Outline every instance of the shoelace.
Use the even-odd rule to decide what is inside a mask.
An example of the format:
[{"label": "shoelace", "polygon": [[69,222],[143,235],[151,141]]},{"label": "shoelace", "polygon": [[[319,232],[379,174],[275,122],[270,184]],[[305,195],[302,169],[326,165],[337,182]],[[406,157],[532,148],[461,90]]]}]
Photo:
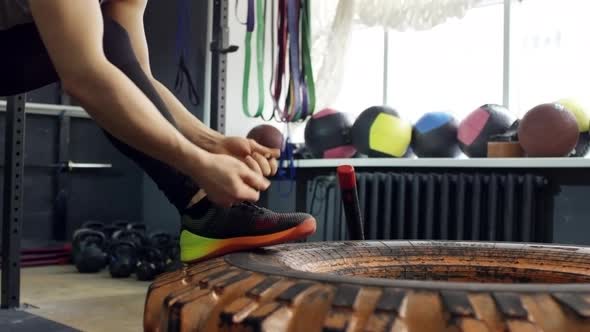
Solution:
[{"label": "shoelace", "polygon": [[264,209],[250,202],[243,202],[239,204],[238,207],[242,210],[255,213],[255,214],[260,215],[264,214]]}]

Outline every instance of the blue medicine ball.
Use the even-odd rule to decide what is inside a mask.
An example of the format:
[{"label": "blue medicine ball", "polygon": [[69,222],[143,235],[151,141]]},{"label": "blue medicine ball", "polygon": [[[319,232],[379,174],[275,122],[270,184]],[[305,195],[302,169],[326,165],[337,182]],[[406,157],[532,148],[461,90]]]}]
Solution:
[{"label": "blue medicine ball", "polygon": [[458,144],[457,137],[458,124],[454,117],[450,114],[445,112],[431,112],[423,115],[416,123],[413,128],[412,147],[413,151],[418,157],[427,158],[453,158],[459,155],[461,151]]}]

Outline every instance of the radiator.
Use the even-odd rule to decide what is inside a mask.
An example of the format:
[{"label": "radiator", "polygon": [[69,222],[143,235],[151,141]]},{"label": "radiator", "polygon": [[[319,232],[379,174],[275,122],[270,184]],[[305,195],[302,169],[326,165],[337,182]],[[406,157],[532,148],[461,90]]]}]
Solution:
[{"label": "radiator", "polygon": [[[533,174],[467,173],[368,173],[358,172],[357,177],[359,197],[363,219],[365,238],[369,240],[408,239],[447,240],[510,241],[519,242],[552,242],[552,204],[553,192],[546,177]],[[313,241],[333,241],[349,239],[346,229],[345,219],[336,176],[319,176],[308,183],[307,208],[318,220],[317,232],[308,240]]]}]

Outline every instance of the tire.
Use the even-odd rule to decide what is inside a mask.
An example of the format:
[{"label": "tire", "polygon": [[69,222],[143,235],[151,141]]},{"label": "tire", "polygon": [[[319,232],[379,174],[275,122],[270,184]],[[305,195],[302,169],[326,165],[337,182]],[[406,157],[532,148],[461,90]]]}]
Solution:
[{"label": "tire", "polygon": [[280,245],[249,252],[235,253],[189,266],[177,271],[160,276],[149,288],[145,305],[144,325],[145,331],[358,331],[513,331],[590,331],[590,248],[583,247],[512,243],[421,241],[353,241]]}]

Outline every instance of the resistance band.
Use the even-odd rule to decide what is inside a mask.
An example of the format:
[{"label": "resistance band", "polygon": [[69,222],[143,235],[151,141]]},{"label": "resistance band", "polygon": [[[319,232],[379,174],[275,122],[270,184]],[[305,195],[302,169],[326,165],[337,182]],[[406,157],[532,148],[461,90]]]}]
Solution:
[{"label": "resistance band", "polygon": [[[243,109],[244,113],[247,117],[261,117],[264,109],[264,68],[265,34],[265,0],[256,0],[256,9],[254,0],[248,0],[247,29],[245,39],[245,53],[244,76],[242,96]],[[256,113],[252,115],[249,110],[249,87],[252,46],[251,48],[253,31],[256,30],[256,60],[258,84],[258,105]]]},{"label": "resistance band", "polygon": [[307,85],[308,97],[308,108],[309,116],[313,115],[315,111],[315,86],[313,74],[313,69],[311,57],[311,29],[310,18],[311,14],[310,5],[310,0],[303,0],[302,27],[303,31],[302,36],[302,52],[303,72],[304,74],[303,79]]},{"label": "resistance band", "polygon": [[[273,1],[271,12],[271,29],[272,33],[271,48],[271,59],[272,73],[269,86],[270,93],[272,100],[272,110],[269,120],[274,118],[283,122],[296,122],[304,120],[314,114],[316,97],[311,54],[310,0],[278,0],[278,13],[275,27],[275,6]],[[260,117],[264,119],[265,94],[264,89],[264,71],[266,0],[248,0],[246,25],[245,44],[244,76],[242,96],[243,112],[248,117]],[[249,99],[250,91],[250,74],[252,58],[252,36],[256,34],[256,64],[257,70],[258,106],[253,115],[250,111]],[[280,109],[283,86],[288,81],[284,108]],[[275,58],[275,42],[277,43],[278,53]]]},{"label": "resistance band", "polygon": [[286,58],[287,45],[286,12],[287,8],[286,3],[287,0],[279,0],[277,24],[277,35],[278,57],[276,67],[276,74],[273,98],[273,102],[277,105],[276,110],[280,113],[279,120],[284,122],[288,121],[287,110],[281,110],[279,101],[282,94],[282,88],[285,76]]},{"label": "resistance band", "polygon": [[[315,109],[315,86],[313,80],[313,70],[310,53],[311,49],[310,44],[311,37],[310,18],[310,6],[308,0],[287,0],[287,11],[283,18],[287,23],[287,32],[290,76],[289,81],[289,89],[282,118],[286,121],[291,122],[295,122],[304,120],[309,116],[313,114]],[[281,26],[278,27],[280,32]]]},{"label": "resistance band", "polygon": [[293,122],[298,121],[301,111],[302,102],[301,89],[301,75],[299,57],[299,6],[300,4],[298,0],[288,0],[287,5],[287,25],[289,44],[289,65],[290,73],[289,94],[286,102],[289,106],[284,108],[289,109],[288,121]]},{"label": "resistance band", "polygon": [[277,113],[281,113],[278,98],[275,94],[273,89],[275,84],[275,70],[277,63],[275,63],[275,42],[274,44],[275,38],[275,1],[271,1],[271,25],[270,23],[271,29],[271,66],[272,70],[271,71],[271,76],[269,84],[269,92],[272,99],[272,105],[273,107],[271,116],[269,120],[271,120],[277,116]]},{"label": "resistance band", "polygon": [[177,9],[178,22],[176,34],[176,56],[178,60],[176,77],[175,82],[175,90],[178,94],[182,91],[185,79],[187,79],[189,100],[191,104],[197,106],[201,103],[189,69],[185,60],[189,57],[190,50],[188,43],[190,28],[190,4],[189,0],[178,0]]}]

